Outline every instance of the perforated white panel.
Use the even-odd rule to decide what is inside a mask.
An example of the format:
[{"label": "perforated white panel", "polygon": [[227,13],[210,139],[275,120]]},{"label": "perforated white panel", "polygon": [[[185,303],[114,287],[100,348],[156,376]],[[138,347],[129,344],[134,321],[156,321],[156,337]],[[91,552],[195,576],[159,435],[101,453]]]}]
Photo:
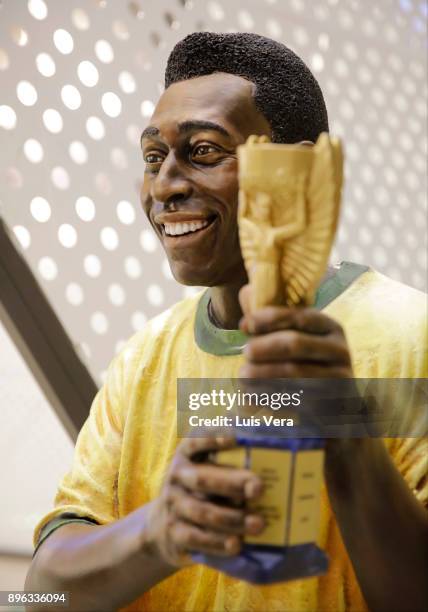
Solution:
[{"label": "perforated white panel", "polygon": [[427,2],[418,0],[380,0],[368,2],[353,0],[192,0],[99,1],[3,0],[0,10],[0,210],[14,231],[30,263],[73,339],[81,348],[95,377],[99,380],[116,350],[144,321],[189,292],[172,280],[163,254],[139,206],[138,191],[144,169],[138,143],[161,91],[166,58],[175,42],[195,29],[256,31],[285,42],[305,59],[319,80],[327,100],[332,132],[344,138],[347,152],[345,206],[333,258],[368,263],[397,279],[419,288],[425,287],[426,263],[426,30]]}]

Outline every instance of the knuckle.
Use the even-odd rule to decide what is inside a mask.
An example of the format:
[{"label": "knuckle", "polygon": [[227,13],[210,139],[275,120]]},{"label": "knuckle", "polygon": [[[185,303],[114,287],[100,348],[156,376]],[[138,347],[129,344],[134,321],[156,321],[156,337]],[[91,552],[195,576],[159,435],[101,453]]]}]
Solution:
[{"label": "knuckle", "polygon": [[291,356],[297,353],[301,346],[301,339],[299,333],[295,331],[289,331],[285,338],[285,349],[288,355]]}]

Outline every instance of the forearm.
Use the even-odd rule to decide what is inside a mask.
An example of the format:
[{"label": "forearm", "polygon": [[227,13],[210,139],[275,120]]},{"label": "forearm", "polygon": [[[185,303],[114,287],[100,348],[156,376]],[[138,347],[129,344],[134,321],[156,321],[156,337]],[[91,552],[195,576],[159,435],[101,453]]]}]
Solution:
[{"label": "forearm", "polygon": [[381,440],[367,439],[352,440],[330,440],[327,447],[326,476],[330,500],[341,531],[344,542],[354,567],[361,589],[370,609],[374,611],[414,611],[427,609],[426,578],[428,571],[427,539],[428,535],[428,517],[422,505],[417,501],[391,460]]},{"label": "forearm", "polygon": [[127,604],[173,573],[176,569],[162,561],[157,554],[153,545],[148,538],[147,522],[151,505],[146,505],[122,519],[111,524],[97,527],[88,525],[72,524],[61,527],[42,544],[31,566],[25,586],[25,590],[54,591],[70,591],[70,602],[72,610],[104,610],[114,610]]}]

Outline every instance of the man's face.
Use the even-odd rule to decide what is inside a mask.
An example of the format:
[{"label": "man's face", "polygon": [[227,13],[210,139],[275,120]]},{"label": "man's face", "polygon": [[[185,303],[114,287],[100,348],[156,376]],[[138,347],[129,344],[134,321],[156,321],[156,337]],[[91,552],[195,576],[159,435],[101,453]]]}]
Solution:
[{"label": "man's face", "polygon": [[142,205],[166,252],[174,277],[183,284],[209,286],[233,283],[245,275],[239,244],[237,224],[238,184],[236,147],[245,142],[250,134],[271,134],[271,129],[265,117],[256,109],[253,98],[253,84],[240,77],[223,73],[217,73],[173,84],[167,89],[159,100],[149,126],[143,131],[142,148],[146,167],[141,196]]}]

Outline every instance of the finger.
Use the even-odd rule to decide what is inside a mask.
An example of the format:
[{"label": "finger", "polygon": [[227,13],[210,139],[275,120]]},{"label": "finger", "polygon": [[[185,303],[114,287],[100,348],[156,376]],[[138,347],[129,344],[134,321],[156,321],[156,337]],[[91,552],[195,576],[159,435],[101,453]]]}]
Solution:
[{"label": "finger", "polygon": [[239,292],[239,300],[243,314],[245,315],[250,313],[251,288],[249,284],[247,284],[242,287]]},{"label": "finger", "polygon": [[312,308],[289,308],[278,306],[270,306],[258,310],[252,314],[247,314],[242,325],[250,334],[262,334],[279,330],[292,329],[312,334],[326,334],[341,329],[339,325],[332,319],[319,311]]},{"label": "finger", "polygon": [[326,336],[322,337],[293,330],[282,330],[252,338],[245,347],[243,352],[248,360],[253,363],[288,361],[302,361],[344,364],[349,365],[350,357],[347,346],[335,336]]},{"label": "finger", "polygon": [[187,438],[183,440],[179,447],[179,450],[185,457],[190,458],[200,453],[207,453],[218,450],[233,448],[236,444],[235,439],[230,437],[205,437],[201,438]]},{"label": "finger", "polygon": [[253,499],[257,497],[261,494],[263,487],[261,479],[248,470],[225,468],[213,465],[205,464],[195,464],[188,462],[177,467],[172,476],[172,482],[181,486],[192,492],[198,491],[204,493],[230,498],[241,499]]},{"label": "finger", "polygon": [[195,551],[224,556],[232,556],[239,553],[241,546],[241,541],[239,537],[235,535],[226,535],[210,531],[206,531],[183,521],[177,521],[171,528],[171,537],[178,550],[182,552]]},{"label": "finger", "polygon": [[335,379],[352,378],[352,372],[350,367],[342,366],[326,366],[322,364],[313,364],[293,362],[281,362],[283,363],[255,364],[249,363],[242,366],[239,373],[239,377],[245,379],[265,379],[298,378],[328,378]]},{"label": "finger", "polygon": [[178,517],[199,526],[218,532],[241,535],[248,534],[255,534],[260,533],[264,526],[262,516],[247,514],[242,510],[234,509],[198,500],[190,495],[183,495],[178,498],[174,506],[174,511]]}]

